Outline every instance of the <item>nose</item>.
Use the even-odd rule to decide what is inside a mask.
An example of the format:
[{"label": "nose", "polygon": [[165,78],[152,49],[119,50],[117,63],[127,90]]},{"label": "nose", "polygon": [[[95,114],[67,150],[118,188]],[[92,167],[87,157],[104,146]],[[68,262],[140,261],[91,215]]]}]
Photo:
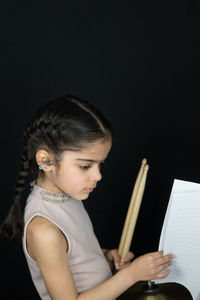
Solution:
[{"label": "nose", "polygon": [[100,181],[102,178],[101,172],[100,171],[99,166],[95,166],[95,167],[92,171],[91,175],[91,179],[96,182]]}]

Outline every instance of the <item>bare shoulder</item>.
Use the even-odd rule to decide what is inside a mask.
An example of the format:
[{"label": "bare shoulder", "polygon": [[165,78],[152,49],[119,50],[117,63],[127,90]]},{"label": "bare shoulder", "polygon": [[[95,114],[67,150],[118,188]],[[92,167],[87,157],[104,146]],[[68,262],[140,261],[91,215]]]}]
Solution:
[{"label": "bare shoulder", "polygon": [[45,253],[47,249],[50,250],[59,250],[56,248],[61,248],[67,251],[68,247],[67,241],[63,234],[57,226],[46,218],[39,216],[35,216],[30,222],[27,227],[27,234],[26,232],[27,240],[27,247],[28,251],[32,258],[38,260],[36,259],[40,252],[41,252]]}]

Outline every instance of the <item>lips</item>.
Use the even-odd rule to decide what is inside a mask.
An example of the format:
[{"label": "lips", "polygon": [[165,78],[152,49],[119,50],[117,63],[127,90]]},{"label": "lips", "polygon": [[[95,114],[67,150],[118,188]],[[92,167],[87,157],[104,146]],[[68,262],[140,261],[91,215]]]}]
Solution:
[{"label": "lips", "polygon": [[94,190],[91,188],[90,188],[85,190],[89,193],[90,193]]},{"label": "lips", "polygon": [[93,191],[95,187],[91,187],[93,188],[86,188],[87,193],[91,193]]}]

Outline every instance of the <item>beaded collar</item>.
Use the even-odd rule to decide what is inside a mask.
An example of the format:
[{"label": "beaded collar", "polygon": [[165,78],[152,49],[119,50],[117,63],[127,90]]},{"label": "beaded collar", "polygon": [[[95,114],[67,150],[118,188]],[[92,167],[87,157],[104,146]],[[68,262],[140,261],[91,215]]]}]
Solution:
[{"label": "beaded collar", "polygon": [[55,193],[48,191],[47,190],[44,194],[43,192],[42,199],[49,202],[61,204],[69,201],[70,199],[70,197],[66,194],[62,193],[64,194]]}]

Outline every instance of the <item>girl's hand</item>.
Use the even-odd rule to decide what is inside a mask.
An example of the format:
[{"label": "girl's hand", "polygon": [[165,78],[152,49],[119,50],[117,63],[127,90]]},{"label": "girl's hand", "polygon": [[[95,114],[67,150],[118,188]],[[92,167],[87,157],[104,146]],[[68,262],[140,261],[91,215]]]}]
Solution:
[{"label": "girl's hand", "polygon": [[120,270],[128,266],[133,258],[134,258],[134,254],[131,252],[129,252],[121,261],[121,258],[119,254],[117,249],[112,249],[114,250],[106,250],[104,253],[105,256],[109,264],[112,271],[119,270]]},{"label": "girl's hand", "polygon": [[173,258],[176,257],[172,254],[167,255],[163,256],[163,251],[157,251],[159,252],[155,252],[149,253],[139,257],[133,261],[129,267],[130,272],[132,270],[133,277],[135,277],[135,281],[137,282],[138,281],[160,279],[164,278],[169,274],[170,270],[166,268],[173,264]]}]

